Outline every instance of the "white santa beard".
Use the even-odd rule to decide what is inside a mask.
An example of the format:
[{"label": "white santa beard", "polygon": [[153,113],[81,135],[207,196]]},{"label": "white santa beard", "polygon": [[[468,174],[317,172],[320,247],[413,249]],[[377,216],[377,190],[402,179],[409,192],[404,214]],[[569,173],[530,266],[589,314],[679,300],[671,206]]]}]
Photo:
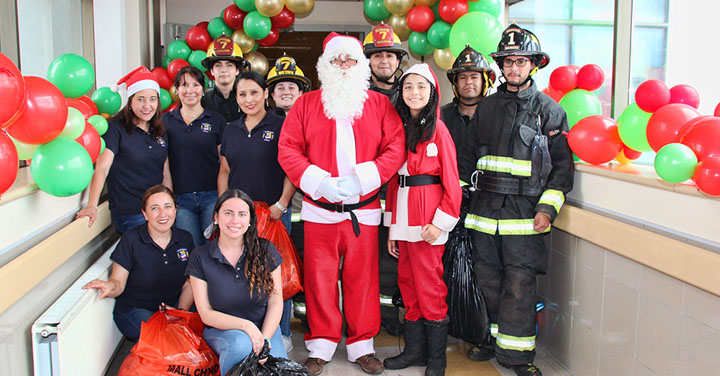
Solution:
[{"label": "white santa beard", "polygon": [[318,77],[321,83],[322,93],[321,97],[324,107],[325,114],[331,119],[351,119],[361,115],[364,102],[367,97],[367,91],[369,87],[370,67],[366,60],[360,61],[354,66],[344,70],[332,65],[329,59],[322,55],[317,64]]}]

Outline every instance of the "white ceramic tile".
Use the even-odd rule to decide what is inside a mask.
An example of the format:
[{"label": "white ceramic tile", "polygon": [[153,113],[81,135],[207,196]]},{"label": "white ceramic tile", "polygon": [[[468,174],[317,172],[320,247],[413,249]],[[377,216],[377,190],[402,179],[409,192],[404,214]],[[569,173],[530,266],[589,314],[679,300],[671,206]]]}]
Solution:
[{"label": "white ceramic tile", "polygon": [[682,282],[674,278],[643,265],[641,275],[641,283],[640,292],[671,308],[679,311],[682,304],[683,284]]},{"label": "white ceramic tile", "polygon": [[683,290],[684,294],[683,305],[683,313],[708,326],[716,330],[720,330],[720,297],[690,285],[685,284]]},{"label": "white ceramic tile", "polygon": [[568,367],[574,375],[586,375],[591,376],[598,375],[599,341],[596,333],[589,327],[574,319],[572,328],[570,354],[568,361]]},{"label": "white ceramic tile", "polygon": [[669,307],[648,296],[641,294],[639,298],[639,318],[637,334],[637,347],[636,360],[659,376],[672,375],[676,374],[680,335],[681,316],[679,312],[680,307]]},{"label": "white ceramic tile", "polygon": [[578,263],[587,266],[596,271],[601,273],[604,272],[605,266],[605,255],[607,251],[603,248],[587,241],[583,239],[578,239],[577,244],[577,253],[576,258]]},{"label": "white ceramic tile", "polygon": [[571,302],[573,306],[573,318],[594,331],[599,332],[600,328],[603,299],[603,278],[600,273],[584,265],[577,263],[575,274],[575,285],[573,289],[573,298]]},{"label": "white ceramic tile", "polygon": [[634,289],[639,290],[643,265],[642,265],[608,250],[606,257],[605,276],[620,282]]}]

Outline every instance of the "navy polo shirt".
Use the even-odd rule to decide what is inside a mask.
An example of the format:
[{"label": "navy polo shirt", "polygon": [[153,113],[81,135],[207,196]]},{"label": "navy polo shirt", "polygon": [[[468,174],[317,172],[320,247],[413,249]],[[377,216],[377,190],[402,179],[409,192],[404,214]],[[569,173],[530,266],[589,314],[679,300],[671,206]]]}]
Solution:
[{"label": "navy polo shirt", "polygon": [[170,305],[176,305],[180,296],[181,288],[186,279],[185,270],[194,246],[191,234],[184,230],[173,227],[171,239],[164,250],[154,242],[148,232],[147,224],[141,224],[124,233],[116,248],[109,258],[127,270],[129,274],[123,293],[116,298],[117,302],[127,306],[147,309],[155,312],[161,302]]},{"label": "navy polo shirt", "polygon": [[183,119],[179,108],[161,115],[166,128],[166,132],[168,143],[168,157],[173,183],[174,193],[182,193],[212,191],[217,190],[217,178],[219,170],[219,162],[218,149],[226,122],[221,114],[207,109],[197,118],[187,125]]},{"label": "navy polo shirt", "polygon": [[284,118],[274,113],[269,111],[263,120],[249,132],[245,125],[245,116],[234,122],[230,123],[226,126],[220,151],[221,155],[225,156],[230,167],[228,182],[229,189],[241,189],[255,201],[262,201],[272,205],[281,197],[285,175],[278,161],[278,142]]},{"label": "navy polo shirt", "polygon": [[[268,296],[261,292],[253,291],[253,297],[250,296],[248,279],[245,274],[246,251],[242,255],[235,266],[231,265],[218,249],[217,240],[196,248],[190,258],[185,274],[206,281],[209,302],[214,310],[252,321],[260,330],[267,310]],[[269,270],[273,271],[280,266],[283,260],[276,248],[272,243],[264,239],[259,239],[272,260]]]},{"label": "navy polo shirt", "polygon": [[164,173],[163,169],[167,156],[167,140],[165,136],[155,137],[151,136],[153,129],[148,133],[136,126],[128,133],[118,120],[110,120],[107,132],[102,136],[106,144],[106,148],[114,152],[114,158],[107,177],[107,186],[111,208],[122,215],[140,214],[142,197],[146,190],[154,185],[162,183]]}]

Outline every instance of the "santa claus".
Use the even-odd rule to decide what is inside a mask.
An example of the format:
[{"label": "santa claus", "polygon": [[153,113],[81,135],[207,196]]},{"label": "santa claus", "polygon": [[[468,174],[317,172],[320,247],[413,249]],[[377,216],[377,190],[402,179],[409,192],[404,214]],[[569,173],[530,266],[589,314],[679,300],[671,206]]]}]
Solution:
[{"label": "santa claus", "polygon": [[374,355],[373,337],[379,332],[380,322],[378,279],[378,228],[381,218],[379,188],[397,172],[406,158],[404,132],[400,118],[386,96],[369,90],[370,67],[359,40],[332,32],[324,41],[324,51],[316,66],[322,89],[301,96],[287,115],[279,141],[279,162],[293,183],[305,193],[301,214],[304,221],[305,277],[306,302],[309,331],[305,336],[305,344],[310,353],[305,365],[313,376],[320,374],[325,364],[331,360],[342,335],[342,320],[337,283],[342,260],[342,287],[345,319],[348,324],[346,341],[348,360],[357,364],[367,373],[375,374],[383,372],[383,365]]}]

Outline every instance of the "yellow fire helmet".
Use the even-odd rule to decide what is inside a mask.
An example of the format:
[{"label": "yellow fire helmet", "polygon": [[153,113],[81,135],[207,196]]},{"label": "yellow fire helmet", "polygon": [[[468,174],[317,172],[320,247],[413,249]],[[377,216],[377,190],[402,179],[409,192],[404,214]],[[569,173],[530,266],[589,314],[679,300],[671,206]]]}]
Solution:
[{"label": "yellow fire helmet", "polygon": [[363,43],[363,52],[368,57],[376,52],[387,51],[393,52],[397,54],[398,60],[402,60],[403,56],[407,55],[406,51],[402,49],[401,41],[398,36],[389,25],[382,23],[373,28],[372,32],[367,35]]},{"label": "yellow fire helmet", "polygon": [[206,69],[211,70],[214,63],[218,61],[226,60],[235,63],[239,70],[242,71],[250,67],[249,62],[243,58],[242,50],[229,36],[221,35],[213,41],[207,51],[207,57],[203,59],[202,64]]},{"label": "yellow fire helmet", "polygon": [[306,77],[305,77],[302,71],[296,64],[295,60],[284,52],[282,56],[277,59],[274,66],[270,70],[267,76],[266,82],[271,92],[274,88],[275,84],[286,81],[295,83],[302,92],[310,91],[311,81]]}]

